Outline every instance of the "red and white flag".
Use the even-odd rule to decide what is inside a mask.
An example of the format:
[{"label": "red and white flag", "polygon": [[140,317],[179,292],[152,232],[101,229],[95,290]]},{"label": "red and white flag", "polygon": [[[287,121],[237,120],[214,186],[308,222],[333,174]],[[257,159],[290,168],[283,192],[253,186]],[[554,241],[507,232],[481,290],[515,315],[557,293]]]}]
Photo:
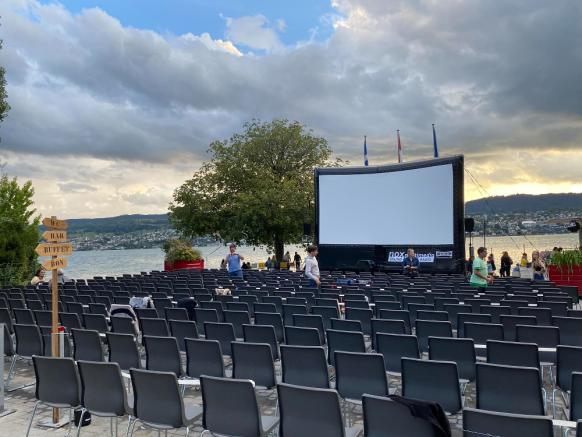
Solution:
[{"label": "red and white flag", "polygon": [[397,130],[397,147],[398,159],[398,163],[401,163],[402,161],[402,147],[399,130]]}]

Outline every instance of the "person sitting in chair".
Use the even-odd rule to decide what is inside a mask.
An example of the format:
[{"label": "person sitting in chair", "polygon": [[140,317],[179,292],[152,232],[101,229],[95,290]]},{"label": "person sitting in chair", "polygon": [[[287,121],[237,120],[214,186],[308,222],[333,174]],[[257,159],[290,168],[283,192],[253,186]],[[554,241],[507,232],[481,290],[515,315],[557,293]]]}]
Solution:
[{"label": "person sitting in chair", "polygon": [[414,249],[410,248],[407,251],[407,255],[402,262],[404,275],[405,274],[409,276],[413,277],[417,276],[420,268],[420,263],[418,259],[415,255]]}]

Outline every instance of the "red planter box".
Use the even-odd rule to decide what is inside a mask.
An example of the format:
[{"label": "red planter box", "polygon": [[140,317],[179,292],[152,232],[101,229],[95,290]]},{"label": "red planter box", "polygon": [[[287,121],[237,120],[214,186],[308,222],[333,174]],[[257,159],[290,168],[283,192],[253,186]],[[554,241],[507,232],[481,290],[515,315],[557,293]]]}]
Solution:
[{"label": "red planter box", "polygon": [[582,266],[573,266],[572,269],[565,267],[559,268],[556,266],[551,266],[550,264],[548,272],[549,274],[549,279],[558,285],[567,285],[574,286],[578,287],[578,294],[582,296]]},{"label": "red planter box", "polygon": [[204,270],[204,260],[198,260],[196,261],[179,261],[172,263],[164,262],[164,271],[171,271],[183,269],[193,269]]}]

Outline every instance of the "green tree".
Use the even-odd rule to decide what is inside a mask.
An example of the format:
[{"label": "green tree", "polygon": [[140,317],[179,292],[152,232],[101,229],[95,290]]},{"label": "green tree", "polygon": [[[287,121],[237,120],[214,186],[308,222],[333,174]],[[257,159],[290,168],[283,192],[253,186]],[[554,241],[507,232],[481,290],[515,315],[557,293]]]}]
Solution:
[{"label": "green tree", "polygon": [[245,124],[243,132],[235,134],[228,140],[211,142],[208,152],[213,156],[194,175],[175,191],[170,207],[170,218],[175,228],[186,237],[213,235],[223,241],[243,241],[252,245],[266,245],[281,261],[285,244],[293,244],[302,242],[304,223],[312,223],[314,218],[314,190],[313,171],[315,167],[339,165],[340,160],[332,161],[332,152],[325,139],[316,136],[299,123],[277,118],[271,122],[252,121]]},{"label": "green tree", "polygon": [[[10,107],[7,101],[6,83],[5,74],[5,69],[0,65],[0,122],[5,118]],[[0,50],[2,47],[2,40],[0,40]]]},{"label": "green tree", "polygon": [[0,177],[0,285],[21,285],[26,283],[31,277],[37,265],[37,256],[34,250],[39,240],[39,234],[38,227],[40,223],[40,216],[36,215],[36,211],[33,207],[34,188],[29,180],[20,186],[16,178],[11,178],[4,173]]}]

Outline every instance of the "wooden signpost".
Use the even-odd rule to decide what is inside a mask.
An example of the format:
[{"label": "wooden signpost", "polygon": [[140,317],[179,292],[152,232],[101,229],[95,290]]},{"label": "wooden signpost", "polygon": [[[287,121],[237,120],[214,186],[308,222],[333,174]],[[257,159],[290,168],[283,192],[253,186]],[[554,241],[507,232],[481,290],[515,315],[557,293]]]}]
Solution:
[{"label": "wooden signpost", "polygon": [[[40,256],[49,256],[52,258],[42,263],[44,270],[52,270],[52,302],[51,300],[52,322],[51,349],[53,357],[60,357],[59,346],[59,324],[58,305],[59,299],[58,276],[58,270],[67,267],[68,263],[66,258],[60,257],[72,255],[73,250],[71,244],[66,242],[67,236],[65,231],[68,227],[67,221],[61,220],[54,217],[46,218],[41,222],[48,230],[41,235],[48,242],[38,244],[34,251]],[[59,410],[53,407],[53,424],[59,423]]]}]

